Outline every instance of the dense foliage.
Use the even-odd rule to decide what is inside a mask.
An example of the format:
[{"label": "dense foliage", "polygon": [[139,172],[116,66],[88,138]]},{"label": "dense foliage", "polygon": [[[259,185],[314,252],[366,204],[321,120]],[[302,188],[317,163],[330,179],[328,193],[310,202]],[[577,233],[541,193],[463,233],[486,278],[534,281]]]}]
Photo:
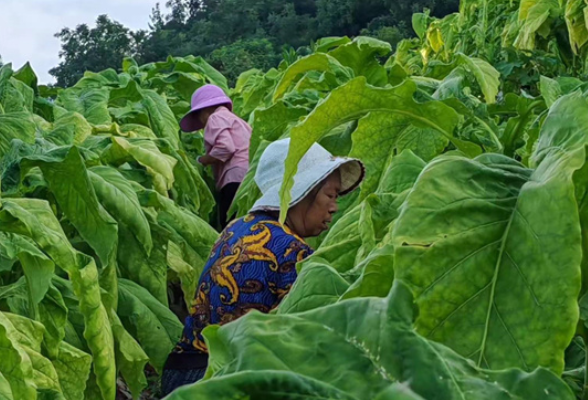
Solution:
[{"label": "dense foliage", "polygon": [[394,52],[388,42],[366,37],[331,37],[315,41],[308,56],[286,53],[278,68],[248,70],[230,90],[224,77],[200,57],[173,58],[141,66],[127,57],[121,71],[90,72],[66,90],[41,87],[28,64],[15,72],[9,63],[0,69],[0,341],[4,352],[0,364],[0,399],[114,399],[119,376],[137,398],[147,385],[145,369],[158,371],[180,333],[182,308],[190,304],[199,272],[217,235],[209,176],[192,160],[202,152],[202,134],[179,133],[178,123],[195,88],[211,81],[233,95],[236,112],[252,124],[251,167],[232,208],[242,216],[260,194],[252,179],[260,156],[269,143],[285,136],[292,139],[282,196],[285,204],[299,158],[317,141],[335,154],[362,158],[368,170],[361,189],[343,200],[331,231],[311,241],[317,252],[299,266],[299,279],[278,309],[266,316],[255,311],[224,327],[210,326],[204,334],[212,355],[205,381],[176,391],[169,399],[586,399],[586,281],[588,162],[588,104],[584,74],[588,38],[583,1],[462,1],[460,12],[441,19],[418,13],[411,18],[417,38],[402,41]]},{"label": "dense foliage", "polygon": [[171,54],[178,56],[192,55],[203,56],[233,83],[242,71],[255,67],[267,69],[277,66],[285,48],[298,49],[306,55],[308,43],[324,36],[343,35],[355,36],[361,34],[375,37],[395,45],[400,39],[414,34],[409,28],[412,13],[428,8],[436,15],[442,16],[457,10],[458,0],[440,2],[432,0],[401,1],[381,0],[288,0],[172,0],[166,2],[167,13],[162,11],[158,4],[153,10],[149,31],[132,31],[106,16],[99,16],[95,27],[90,28],[86,24],[64,29],[56,35],[62,41],[61,64],[50,71],[60,86],[73,86],[86,70],[96,71],[108,68],[119,68],[125,55],[134,55],[139,63],[159,61]]},{"label": "dense foliage", "polygon": [[[187,145],[180,141],[178,119],[187,109],[192,90],[208,81],[226,88],[226,80],[200,58],[190,57],[139,67],[128,59],[121,75],[110,69],[97,74],[89,73],[73,87],[59,91],[36,85],[36,77],[28,65],[14,72],[9,63],[0,69],[0,162],[2,192],[0,214],[0,335],[4,348],[0,371],[0,392],[6,399],[59,398],[72,399],[115,399],[117,374],[122,376],[137,397],[147,385],[144,369],[147,362],[158,372],[181,333],[182,323],[167,305],[170,298],[178,313],[189,306],[201,270],[218,232],[208,222],[215,203],[206,177],[187,152],[200,149],[202,140],[198,135],[186,137]],[[168,294],[168,288],[179,287],[180,299]]]}]

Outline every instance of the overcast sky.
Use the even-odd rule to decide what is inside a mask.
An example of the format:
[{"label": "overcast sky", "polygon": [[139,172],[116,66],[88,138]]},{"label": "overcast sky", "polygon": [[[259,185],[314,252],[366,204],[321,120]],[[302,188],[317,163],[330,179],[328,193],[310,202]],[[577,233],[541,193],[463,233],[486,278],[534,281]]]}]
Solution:
[{"label": "overcast sky", "polygon": [[[29,61],[39,77],[40,83],[55,82],[47,71],[59,63],[60,41],[53,35],[65,27],[73,28],[77,25],[84,23],[94,26],[97,17],[101,14],[107,14],[113,19],[134,30],[148,28],[149,18],[152,9],[159,0],[4,0],[0,0],[0,54],[4,63],[12,62],[14,68],[18,69],[25,63]],[[164,0],[159,1],[164,4]]]}]

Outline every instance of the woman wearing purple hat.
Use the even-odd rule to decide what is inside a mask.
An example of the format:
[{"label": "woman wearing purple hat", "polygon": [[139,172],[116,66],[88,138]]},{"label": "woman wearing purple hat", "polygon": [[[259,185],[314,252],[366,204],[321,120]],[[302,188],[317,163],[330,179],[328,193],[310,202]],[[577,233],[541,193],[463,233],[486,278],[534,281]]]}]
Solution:
[{"label": "woman wearing purple hat", "polygon": [[192,97],[190,112],[181,120],[180,124],[182,131],[189,132],[204,129],[204,135],[206,154],[197,160],[205,166],[212,166],[217,188],[219,192],[219,212],[221,228],[225,228],[229,219],[227,215],[235,195],[249,168],[249,148],[251,133],[251,128],[247,123],[232,112],[233,105],[231,99],[224,93],[222,89],[214,85],[205,85],[197,90]]}]

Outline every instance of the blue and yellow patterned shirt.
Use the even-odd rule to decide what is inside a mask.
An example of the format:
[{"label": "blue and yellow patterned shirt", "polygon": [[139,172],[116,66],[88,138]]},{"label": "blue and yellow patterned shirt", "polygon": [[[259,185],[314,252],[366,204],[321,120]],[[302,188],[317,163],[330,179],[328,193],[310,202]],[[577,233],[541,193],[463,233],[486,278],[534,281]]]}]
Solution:
[{"label": "blue and yellow patterned shirt", "polygon": [[225,324],[242,316],[251,310],[256,310],[266,313],[275,308],[289,291],[297,277],[296,264],[311,254],[312,250],[304,241],[270,215],[263,213],[254,213],[232,222],[223,232],[213,248],[209,259],[203,270],[189,316],[186,320],[182,338],[175,352],[207,351],[201,332],[209,324]]}]

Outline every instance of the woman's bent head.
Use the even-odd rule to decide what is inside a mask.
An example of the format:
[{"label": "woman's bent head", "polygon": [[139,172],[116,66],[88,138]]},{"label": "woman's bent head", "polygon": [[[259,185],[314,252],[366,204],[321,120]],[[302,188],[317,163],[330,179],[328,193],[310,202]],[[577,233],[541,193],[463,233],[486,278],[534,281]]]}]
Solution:
[{"label": "woman's bent head", "polygon": [[299,203],[289,209],[286,222],[291,229],[301,237],[312,237],[317,236],[328,229],[330,223],[332,222],[333,216],[338,210],[337,201],[341,192],[341,174],[339,170],[336,170]]},{"label": "woman's bent head", "polygon": [[[318,144],[314,144],[299,162],[293,185],[286,223],[297,234],[302,237],[318,236],[325,231],[338,209],[337,204],[338,197],[349,193],[358,187],[364,176],[364,166],[359,160],[332,156],[328,151]],[[279,212],[280,206],[280,189],[282,185],[285,168],[284,164],[289,150],[290,139],[283,139],[270,144],[263,153],[256,173],[255,180],[263,195],[255,204],[251,211]]]}]

